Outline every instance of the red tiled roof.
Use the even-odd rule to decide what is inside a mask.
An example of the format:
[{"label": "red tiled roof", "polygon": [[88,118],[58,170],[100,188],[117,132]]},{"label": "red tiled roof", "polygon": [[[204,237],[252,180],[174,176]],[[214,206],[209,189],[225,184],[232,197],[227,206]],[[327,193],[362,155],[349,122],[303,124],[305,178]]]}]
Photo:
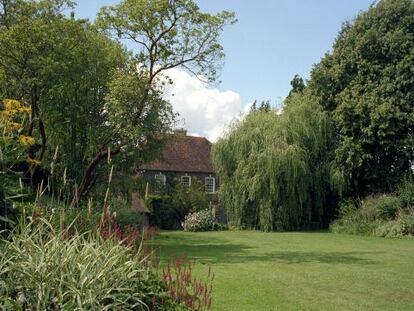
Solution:
[{"label": "red tiled roof", "polygon": [[184,172],[197,172],[212,173],[214,172],[210,158],[211,148],[211,144],[205,137],[199,137],[180,135],[176,135],[169,143],[166,147],[163,154],[163,160],[157,160],[143,165],[140,169],[145,170],[169,171]]}]

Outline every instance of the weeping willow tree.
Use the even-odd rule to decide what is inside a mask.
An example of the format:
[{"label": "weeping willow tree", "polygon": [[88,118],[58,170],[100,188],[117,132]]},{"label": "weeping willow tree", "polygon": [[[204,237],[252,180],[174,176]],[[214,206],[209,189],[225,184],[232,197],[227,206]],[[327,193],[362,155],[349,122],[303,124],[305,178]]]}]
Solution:
[{"label": "weeping willow tree", "polygon": [[335,201],[343,186],[343,176],[335,169],[334,156],[335,137],[333,124],[328,114],[324,112],[314,99],[305,94],[294,94],[287,101],[281,114],[274,110],[267,111],[253,111],[244,119],[233,125],[225,137],[218,141],[213,148],[213,162],[220,179],[220,199],[227,211],[231,222],[241,228],[255,228],[267,231],[281,231],[308,228],[313,224],[321,225],[328,222],[332,215]]}]

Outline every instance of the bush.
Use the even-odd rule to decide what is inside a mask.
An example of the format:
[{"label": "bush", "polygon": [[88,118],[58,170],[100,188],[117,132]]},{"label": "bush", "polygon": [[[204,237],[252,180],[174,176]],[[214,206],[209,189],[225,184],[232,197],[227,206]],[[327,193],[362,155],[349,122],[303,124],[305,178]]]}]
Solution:
[{"label": "bush", "polygon": [[181,182],[176,180],[175,183],[168,186],[168,190],[162,195],[150,195],[146,202],[151,213],[150,216],[150,224],[164,230],[176,230],[182,228],[181,224],[188,213],[206,209],[209,207],[208,195],[205,193],[204,184],[196,178],[192,178],[192,181],[190,187],[182,185]]},{"label": "bush", "polygon": [[198,231],[209,231],[213,230],[215,221],[214,209],[207,209],[197,212],[191,213],[186,216],[185,215],[185,219],[183,223],[183,227],[185,231],[195,232]]},{"label": "bush", "polygon": [[406,178],[403,182],[399,187],[397,192],[398,196],[401,200],[404,207],[405,208],[410,208],[414,210],[414,183],[412,179],[413,178]]},{"label": "bush", "polygon": [[414,213],[410,212],[400,212],[396,220],[386,222],[379,226],[375,233],[378,236],[391,238],[412,237],[414,236]]},{"label": "bush", "polygon": [[[35,203],[29,204],[25,204],[24,208],[33,210],[38,215],[42,215],[49,218],[54,227],[60,227],[65,228],[70,226],[78,232],[82,233],[96,230],[102,217],[103,212],[102,208],[81,205],[78,207],[74,208],[67,205],[62,202],[58,202],[54,199],[46,196],[42,196]],[[138,212],[131,208],[131,204],[122,198],[110,199],[109,200],[109,204],[114,223],[124,228],[127,226],[138,227],[142,227],[142,217]]]},{"label": "bush", "polygon": [[412,236],[414,236],[414,212],[412,211],[405,213],[401,213],[399,217],[399,221],[401,226],[402,233],[405,235]]},{"label": "bush", "polygon": [[183,211],[176,209],[173,204],[171,196],[166,195],[152,195],[147,199],[146,204],[150,211],[150,216],[149,220],[151,225],[166,230],[174,230],[181,229],[181,222],[185,215]]},{"label": "bush", "polygon": [[380,237],[395,238],[399,238],[404,236],[400,223],[396,220],[392,220],[394,221],[390,221],[384,222],[378,226],[378,227],[375,231],[375,235]]},{"label": "bush", "polygon": [[375,231],[378,224],[376,220],[376,210],[372,202],[372,200],[369,196],[368,199],[360,202],[351,200],[345,201],[340,204],[339,211],[340,217],[330,225],[330,230],[335,233],[342,233],[364,235],[372,235]]},{"label": "bush", "polygon": [[172,194],[172,198],[174,207],[177,211],[181,211],[181,214],[185,215],[189,213],[206,209],[209,207],[209,202],[207,193],[205,191],[205,186],[201,181],[196,178],[192,178],[192,181],[190,187],[185,186],[180,183],[182,182],[177,182],[175,188],[174,192]]},{"label": "bush", "polygon": [[381,195],[383,196],[376,197],[374,200],[375,207],[377,212],[377,217],[380,219],[386,220],[390,220],[395,219],[396,216],[398,211],[402,206],[402,204],[401,199],[395,196],[389,195]]},{"label": "bush", "polygon": [[125,197],[117,196],[119,197],[110,197],[108,201],[109,203],[110,209],[113,213],[114,217],[114,222],[123,228],[128,227],[126,226],[138,227],[142,228],[143,218],[139,212],[132,208],[132,202],[126,199],[125,200],[126,194]]},{"label": "bush", "polygon": [[340,217],[330,225],[331,232],[365,235],[372,235],[393,238],[398,238],[414,235],[414,212],[403,209],[403,201],[399,197],[392,195],[382,195],[378,196],[369,196],[360,202],[356,201],[347,201],[340,204]]},{"label": "bush", "polygon": [[0,300],[4,308],[12,310],[101,310],[105,309],[116,310],[174,310],[175,306],[170,300],[166,285],[154,274],[150,265],[146,264],[148,256],[140,256],[140,252],[134,247],[125,246],[115,239],[105,239],[89,233],[67,237],[68,230],[55,230],[51,224],[40,218],[36,224],[32,223],[22,229],[20,233],[15,234],[12,241],[3,241],[4,245],[0,259]]},{"label": "bush", "polygon": [[74,208],[63,205],[65,204],[58,205],[57,204],[55,208],[51,208],[50,204],[54,201],[50,201],[47,206],[43,205],[39,205],[39,203],[35,203],[27,205],[33,212],[36,216],[40,217],[44,216],[44,217],[48,218],[54,228],[59,228],[63,229],[68,228],[79,233],[85,233],[91,231],[95,231],[97,227],[102,216],[102,212],[95,211],[80,207],[78,208]]},{"label": "bush", "polygon": [[122,227],[130,226],[141,227],[142,227],[142,225],[143,219],[141,214],[140,214],[135,210],[131,208],[125,209],[124,207],[123,209],[119,209],[115,210],[115,220],[114,218],[115,223]]}]

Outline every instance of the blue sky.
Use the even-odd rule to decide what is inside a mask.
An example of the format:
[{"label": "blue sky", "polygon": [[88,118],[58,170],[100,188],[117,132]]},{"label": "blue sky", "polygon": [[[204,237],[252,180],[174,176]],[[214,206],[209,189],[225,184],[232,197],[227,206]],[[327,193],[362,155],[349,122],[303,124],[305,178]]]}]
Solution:
[{"label": "blue sky", "polygon": [[[235,11],[239,23],[226,28],[222,36],[222,43],[226,52],[226,61],[220,77],[221,83],[207,87],[220,92],[230,91],[239,95],[238,104],[241,111],[249,103],[256,99],[261,100],[270,100],[275,103],[288,94],[292,77],[297,73],[307,79],[313,64],[319,61],[324,54],[330,49],[343,22],[354,18],[361,11],[366,10],[374,0],[242,0],[196,0],[202,10],[213,13],[223,10]],[[77,16],[93,19],[101,6],[116,4],[120,0],[78,0]],[[205,130],[195,129],[189,129],[199,135],[206,135]],[[234,112],[235,108],[229,112]]]}]

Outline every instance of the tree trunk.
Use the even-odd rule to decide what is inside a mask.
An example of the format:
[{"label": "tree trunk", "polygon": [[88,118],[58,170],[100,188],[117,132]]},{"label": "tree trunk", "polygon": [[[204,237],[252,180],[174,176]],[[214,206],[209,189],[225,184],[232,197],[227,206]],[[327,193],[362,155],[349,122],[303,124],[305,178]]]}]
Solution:
[{"label": "tree trunk", "polygon": [[76,187],[75,192],[72,199],[71,207],[78,207],[80,200],[85,192],[86,192],[90,185],[92,180],[93,174],[96,168],[103,159],[107,158],[109,153],[114,156],[120,152],[123,145],[121,145],[113,150],[106,149],[100,152],[91,160],[85,170],[79,186]]}]

